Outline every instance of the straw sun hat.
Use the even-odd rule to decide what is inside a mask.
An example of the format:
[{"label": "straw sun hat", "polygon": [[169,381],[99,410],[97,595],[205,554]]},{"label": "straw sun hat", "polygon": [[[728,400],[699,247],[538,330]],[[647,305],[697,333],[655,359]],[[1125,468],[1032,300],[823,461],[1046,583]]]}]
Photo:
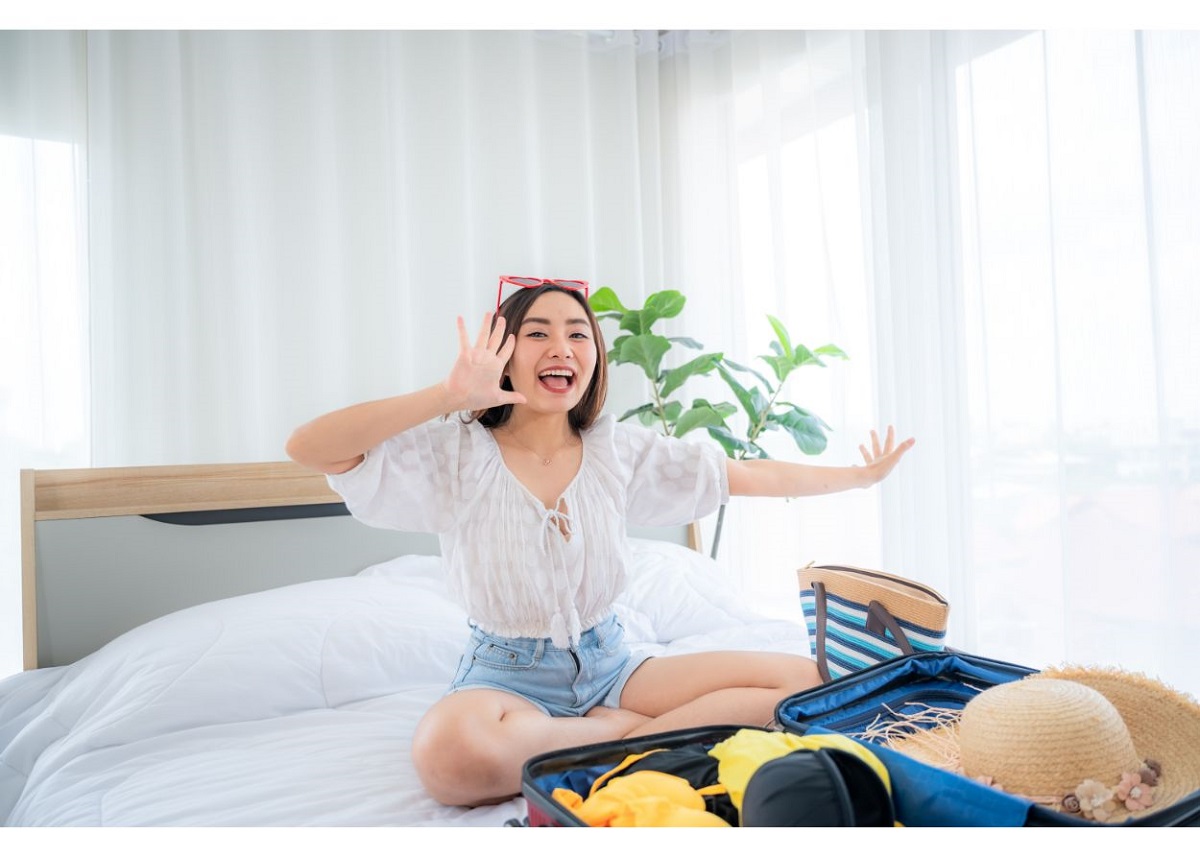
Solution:
[{"label": "straw sun hat", "polygon": [[1051,808],[1100,822],[1115,823],[1168,807],[1200,788],[1200,706],[1195,699],[1144,676],[1115,669],[1066,667],[1047,670],[982,691],[963,708],[930,729],[898,732],[886,744],[936,767],[948,769]]}]

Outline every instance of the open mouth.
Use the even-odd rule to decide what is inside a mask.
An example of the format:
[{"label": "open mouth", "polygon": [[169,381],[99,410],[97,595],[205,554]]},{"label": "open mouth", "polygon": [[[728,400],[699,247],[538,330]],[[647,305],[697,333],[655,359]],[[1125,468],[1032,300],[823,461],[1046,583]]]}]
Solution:
[{"label": "open mouth", "polygon": [[538,377],[540,383],[546,389],[556,393],[563,393],[569,391],[575,383],[575,374],[572,370],[564,368],[554,368],[543,371]]}]

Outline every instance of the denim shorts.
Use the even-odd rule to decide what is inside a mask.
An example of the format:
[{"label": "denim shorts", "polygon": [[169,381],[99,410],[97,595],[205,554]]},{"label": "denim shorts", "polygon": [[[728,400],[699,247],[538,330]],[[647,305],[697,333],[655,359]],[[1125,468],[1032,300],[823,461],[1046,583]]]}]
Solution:
[{"label": "denim shorts", "polygon": [[548,638],[512,638],[493,635],[473,626],[470,639],[448,693],[471,688],[490,688],[506,691],[526,699],[550,716],[582,716],[595,706],[618,707],[622,690],[627,680],[648,656],[633,655],[623,642],[624,629],[614,614],[582,633],[578,646],[565,648],[554,646]]}]

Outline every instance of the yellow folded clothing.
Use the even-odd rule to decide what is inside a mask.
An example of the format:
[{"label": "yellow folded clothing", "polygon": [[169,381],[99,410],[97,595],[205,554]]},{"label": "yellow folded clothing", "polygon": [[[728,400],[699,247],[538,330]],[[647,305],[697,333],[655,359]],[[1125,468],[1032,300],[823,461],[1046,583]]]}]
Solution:
[{"label": "yellow folded clothing", "polygon": [[570,789],[558,788],[551,794],[555,800],[591,827],[729,827],[728,823],[713,813],[706,811],[703,793],[695,789],[683,778],[648,769],[613,778],[608,783],[585,799]]},{"label": "yellow folded clothing", "polygon": [[708,752],[719,761],[718,773],[719,781],[727,788],[731,800],[740,812],[747,784],[755,772],[766,762],[798,750],[835,749],[851,753],[866,762],[878,775],[890,793],[890,780],[887,770],[874,754],[857,742],[843,735],[829,734],[799,736],[782,732],[770,732],[753,729],[743,729],[717,744]]}]

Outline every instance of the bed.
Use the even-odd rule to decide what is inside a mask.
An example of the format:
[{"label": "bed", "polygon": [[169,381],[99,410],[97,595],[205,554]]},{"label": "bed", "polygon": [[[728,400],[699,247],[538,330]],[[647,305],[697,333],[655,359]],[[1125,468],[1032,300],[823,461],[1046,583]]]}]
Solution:
[{"label": "bed", "polygon": [[[23,672],[0,680],[0,818],[5,826],[288,827],[501,826],[527,817],[523,798],[480,808],[444,807],[424,794],[410,762],[409,742],[420,715],[443,694],[469,631],[464,614],[447,596],[434,537],[370,529],[350,517],[322,477],[287,463],[22,471]],[[797,622],[768,618],[754,611],[716,563],[699,552],[695,526],[678,530],[632,531],[633,579],[617,606],[633,645],[660,654],[727,648],[807,652],[807,634],[797,607]]]}]

